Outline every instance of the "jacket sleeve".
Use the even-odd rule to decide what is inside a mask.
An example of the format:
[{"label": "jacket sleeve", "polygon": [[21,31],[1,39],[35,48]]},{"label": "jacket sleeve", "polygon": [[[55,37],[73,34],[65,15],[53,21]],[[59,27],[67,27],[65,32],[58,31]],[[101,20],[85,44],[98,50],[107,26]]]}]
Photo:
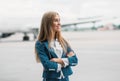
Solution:
[{"label": "jacket sleeve", "polygon": [[41,45],[41,43],[37,41],[35,45],[36,50],[42,64],[45,70],[50,71],[57,71],[58,67],[58,64],[55,62],[50,61],[48,54],[47,56],[47,51],[49,51],[45,49],[45,45],[42,43]]},{"label": "jacket sleeve", "polygon": [[78,63],[78,59],[76,55],[72,49],[69,47],[67,47],[67,53],[71,52],[72,51],[75,55],[74,55],[70,57],[68,57],[69,65],[70,66],[76,66]]}]

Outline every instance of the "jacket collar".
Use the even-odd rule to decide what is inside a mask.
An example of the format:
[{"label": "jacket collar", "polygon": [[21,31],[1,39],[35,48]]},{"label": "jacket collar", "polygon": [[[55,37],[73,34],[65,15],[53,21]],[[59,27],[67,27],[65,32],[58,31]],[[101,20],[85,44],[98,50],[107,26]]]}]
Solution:
[{"label": "jacket collar", "polygon": [[48,51],[51,55],[53,57],[57,58],[57,56],[49,47],[48,49],[49,45],[48,47],[48,41],[45,41],[44,44]]}]

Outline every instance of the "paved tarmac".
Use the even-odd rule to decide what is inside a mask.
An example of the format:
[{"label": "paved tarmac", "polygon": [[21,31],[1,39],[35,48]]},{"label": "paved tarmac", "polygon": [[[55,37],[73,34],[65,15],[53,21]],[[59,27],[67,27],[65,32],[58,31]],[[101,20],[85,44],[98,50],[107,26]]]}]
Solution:
[{"label": "paved tarmac", "polygon": [[[91,32],[93,31],[90,31],[86,32],[63,32],[63,36],[68,40],[73,49],[76,53],[79,59],[79,63],[77,66],[73,67],[73,70],[74,72],[72,76],[70,76],[70,81],[120,81],[120,31],[97,31]],[[42,68],[41,64],[36,63],[34,56],[34,45],[35,41],[23,42],[22,41],[22,34],[17,34],[5,39],[0,39],[0,81],[42,81]],[[32,39],[32,35],[30,35],[31,37],[31,41]]]}]

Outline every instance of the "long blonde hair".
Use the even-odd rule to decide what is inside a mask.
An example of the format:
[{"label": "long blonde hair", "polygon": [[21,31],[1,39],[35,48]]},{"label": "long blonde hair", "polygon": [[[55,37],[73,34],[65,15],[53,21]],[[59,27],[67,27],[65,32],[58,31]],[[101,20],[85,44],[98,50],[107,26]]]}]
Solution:
[{"label": "long blonde hair", "polygon": [[[43,16],[41,22],[40,31],[38,35],[38,39],[41,43],[42,42],[47,40],[49,45],[48,45],[50,48],[50,42],[52,41],[53,37],[56,37],[60,43],[65,53],[67,52],[67,46],[70,46],[66,40],[62,37],[61,32],[56,32],[56,34],[54,34],[54,31],[52,26],[54,18],[56,15],[60,15],[56,12],[52,11],[48,12],[46,12]],[[40,58],[39,58],[36,50],[35,48],[36,60],[38,63],[40,60]]]}]

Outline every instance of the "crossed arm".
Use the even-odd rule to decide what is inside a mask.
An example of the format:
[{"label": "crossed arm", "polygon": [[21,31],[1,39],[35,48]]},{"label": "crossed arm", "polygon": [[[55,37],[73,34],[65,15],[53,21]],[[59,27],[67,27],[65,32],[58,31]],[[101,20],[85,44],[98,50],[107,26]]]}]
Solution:
[{"label": "crossed arm", "polygon": [[[64,60],[63,62],[62,58],[52,58],[50,61],[56,62],[60,64],[61,64],[62,67],[66,66],[65,65]],[[74,56],[75,55],[72,51],[68,53],[67,56],[68,58]]]},{"label": "crossed arm", "polygon": [[[45,45],[40,43],[41,42],[36,42],[36,43],[35,47],[39,57],[43,66],[44,66],[45,70],[53,70],[58,71],[58,67],[61,66],[62,67],[66,67],[66,65],[69,66],[73,66],[77,65],[78,61],[78,60],[75,53],[71,50],[73,49],[68,48],[67,51],[68,53],[66,58],[53,58],[49,60],[49,59],[46,53]],[[64,61],[63,63],[63,59],[66,59],[68,61],[66,62]]]}]

